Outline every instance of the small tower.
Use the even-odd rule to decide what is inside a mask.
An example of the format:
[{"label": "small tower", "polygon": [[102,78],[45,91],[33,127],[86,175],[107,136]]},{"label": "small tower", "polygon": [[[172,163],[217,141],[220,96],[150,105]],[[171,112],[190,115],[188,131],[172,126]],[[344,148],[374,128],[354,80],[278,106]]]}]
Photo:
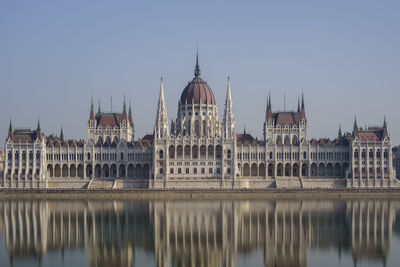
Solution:
[{"label": "small tower", "polygon": [[304,95],[302,92],[302,98],[301,105],[300,116],[301,120],[306,120],[305,111],[304,99]]},{"label": "small tower", "polygon": [[167,137],[168,133],[168,121],[166,105],[164,97],[163,80],[161,76],[160,88],[159,99],[158,103],[156,119],[154,129],[154,137],[157,138],[163,138]]},{"label": "small tower", "polygon": [[353,136],[357,135],[358,131],[357,119],[355,116],[353,127]]},{"label": "small tower", "polygon": [[[90,112],[89,123],[89,125],[92,120],[94,122],[95,119],[94,112],[93,97],[91,99],[91,107]],[[100,110],[100,105],[99,108]]]},{"label": "small tower", "polygon": [[388,136],[388,130],[387,126],[386,117],[384,117],[383,128],[383,134],[385,137]]},{"label": "small tower", "polygon": [[10,118],[9,126],[8,135],[9,138],[12,138],[13,132],[12,123]]},{"label": "small tower", "polygon": [[37,132],[41,132],[41,130],[40,121],[38,117],[37,130]]},{"label": "small tower", "polygon": [[63,127],[61,127],[60,138],[62,140],[64,140]]},{"label": "small tower", "polygon": [[224,137],[226,138],[230,138],[235,137],[235,123],[233,107],[231,95],[230,82],[230,77],[228,77],[227,91],[225,105],[224,117],[223,121],[224,131]]},{"label": "small tower", "polygon": [[341,124],[339,124],[338,137],[339,140],[342,136],[342,133]]}]

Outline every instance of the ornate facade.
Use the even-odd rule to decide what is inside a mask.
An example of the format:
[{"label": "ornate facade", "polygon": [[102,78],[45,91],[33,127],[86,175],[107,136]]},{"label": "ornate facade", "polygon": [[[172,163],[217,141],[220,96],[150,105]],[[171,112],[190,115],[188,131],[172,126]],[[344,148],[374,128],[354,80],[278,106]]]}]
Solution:
[{"label": "ornate facade", "polygon": [[161,80],[157,112],[153,133],[135,141],[131,105],[127,113],[125,98],[122,113],[110,112],[94,111],[93,99],[91,105],[88,123],[88,140],[65,140],[62,133],[58,136],[45,136],[41,131],[39,122],[36,130],[24,129],[14,129],[10,123],[9,132],[5,146],[5,167],[1,183],[3,187],[22,188],[110,188],[206,189],[246,189],[289,188],[385,188],[398,186],[392,162],[392,147],[386,119],[381,127],[359,128],[355,119],[352,133],[342,133],[341,128],[336,139],[307,139],[307,122],[304,96],[299,101],[296,111],[273,112],[271,96],[268,97],[265,119],[263,126],[263,136],[260,140],[246,133],[236,134],[234,113],[230,81],[228,77],[226,97],[222,121],[219,116],[217,103],[210,87],[202,78],[197,55],[193,78],[184,89],[178,102],[177,117],[169,122],[164,94],[164,86]]}]

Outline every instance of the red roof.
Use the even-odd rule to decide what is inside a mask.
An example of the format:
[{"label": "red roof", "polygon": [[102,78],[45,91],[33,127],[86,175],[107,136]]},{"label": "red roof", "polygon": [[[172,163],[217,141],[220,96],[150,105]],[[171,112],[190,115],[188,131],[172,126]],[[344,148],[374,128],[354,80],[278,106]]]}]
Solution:
[{"label": "red roof", "polygon": [[36,131],[33,131],[29,129],[14,129],[11,135],[11,138],[12,142],[17,143],[34,143],[37,138],[41,138],[41,133],[35,130]]},{"label": "red roof", "polygon": [[290,126],[299,124],[300,118],[300,113],[290,112],[276,112],[278,113],[273,113],[273,117],[275,124],[275,125],[286,126],[284,125],[288,125]]},{"label": "red roof", "polygon": [[205,81],[203,81],[200,77],[196,77],[186,86],[181,95],[181,103],[184,104],[193,104],[191,103],[198,104],[204,104],[215,105],[216,103],[213,92],[212,91]]}]

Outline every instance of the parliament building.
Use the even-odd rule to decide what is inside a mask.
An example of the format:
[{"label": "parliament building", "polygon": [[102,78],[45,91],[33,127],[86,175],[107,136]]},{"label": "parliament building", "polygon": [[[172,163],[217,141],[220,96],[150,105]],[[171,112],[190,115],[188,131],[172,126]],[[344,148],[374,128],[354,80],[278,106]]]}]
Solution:
[{"label": "parliament building", "polygon": [[0,187],[7,188],[90,189],[135,189],[139,188],[160,189],[257,189],[286,188],[392,188],[400,185],[396,179],[392,161],[392,145],[386,119],[380,127],[359,128],[355,118],[352,133],[342,133],[340,128],[336,139],[309,139],[307,135],[307,119],[304,98],[299,99],[296,111],[274,112],[270,95],[268,98],[262,138],[258,139],[245,132],[236,134],[234,108],[229,77],[222,121],[218,112],[218,106],[211,88],[202,78],[197,55],[193,78],[183,90],[178,102],[177,118],[168,119],[162,78],[153,134],[136,139],[130,103],[128,110],[124,99],[122,112],[102,112],[99,107],[96,113],[92,100],[89,117],[87,140],[64,140],[63,132],[58,136],[53,135],[47,136],[42,132],[39,121],[36,129],[13,128],[11,120],[4,150],[4,171],[1,178]]}]

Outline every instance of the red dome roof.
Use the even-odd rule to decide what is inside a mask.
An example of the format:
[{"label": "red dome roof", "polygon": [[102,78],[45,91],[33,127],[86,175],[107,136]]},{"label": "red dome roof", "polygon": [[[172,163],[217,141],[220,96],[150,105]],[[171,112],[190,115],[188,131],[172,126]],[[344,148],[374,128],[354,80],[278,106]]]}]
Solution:
[{"label": "red dome roof", "polygon": [[204,104],[215,105],[216,101],[213,93],[210,87],[199,77],[195,77],[185,88],[182,93],[181,98],[181,103],[184,104],[193,104],[191,103],[198,104]]},{"label": "red dome roof", "polygon": [[195,76],[191,82],[186,86],[181,95],[181,99],[180,100],[182,104],[202,104],[215,105],[216,103],[214,95],[211,89],[207,84],[200,76],[200,70],[198,60],[198,54],[196,57],[196,66],[194,72]]}]

